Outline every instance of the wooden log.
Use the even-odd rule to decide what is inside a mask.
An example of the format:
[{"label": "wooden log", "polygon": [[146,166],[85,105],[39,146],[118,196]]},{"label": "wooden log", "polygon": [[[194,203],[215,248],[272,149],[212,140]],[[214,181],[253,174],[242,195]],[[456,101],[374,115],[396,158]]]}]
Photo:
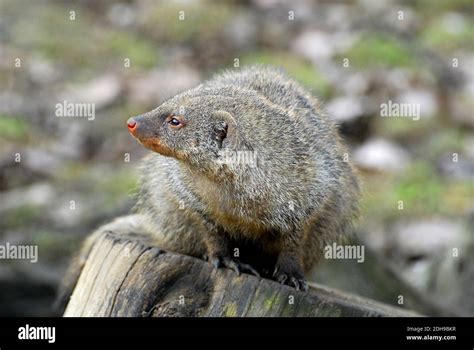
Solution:
[{"label": "wooden log", "polygon": [[239,275],[228,269],[215,269],[208,263],[200,259],[169,252],[165,252],[141,239],[132,217],[126,217],[105,226],[97,231],[90,237],[79,258],[81,262],[79,271],[69,275],[69,290],[73,290],[69,299],[68,288],[64,288],[62,297],[68,301],[64,316],[119,316],[142,317],[177,316],[366,316],[417,316],[417,314],[397,308],[314,284],[310,284],[310,291],[302,292],[270,280],[244,274]]}]

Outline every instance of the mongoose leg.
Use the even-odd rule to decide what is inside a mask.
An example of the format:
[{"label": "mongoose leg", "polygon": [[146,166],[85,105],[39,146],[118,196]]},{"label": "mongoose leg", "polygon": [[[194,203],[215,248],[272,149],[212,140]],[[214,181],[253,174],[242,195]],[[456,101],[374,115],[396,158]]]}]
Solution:
[{"label": "mongoose leg", "polygon": [[234,259],[234,262],[236,262],[238,266],[241,271],[245,271],[258,277],[260,277],[260,275],[257,270],[252,267],[251,265],[243,263],[240,260]]},{"label": "mongoose leg", "polygon": [[209,259],[209,261],[215,268],[224,267],[234,270],[239,276],[241,272],[246,272],[255,276],[260,277],[260,275],[257,270],[256,270],[250,265],[244,263],[237,259],[228,257],[223,257],[217,256]]},{"label": "mongoose leg", "polygon": [[295,237],[299,235],[296,233],[290,234],[282,235],[283,245],[281,252],[279,253],[273,274],[273,278],[280,283],[289,285],[294,287],[298,290],[307,291],[308,286],[304,276],[304,272],[302,267],[300,253],[303,250],[299,246],[300,239],[295,239]]},{"label": "mongoose leg", "polygon": [[308,287],[306,280],[305,281],[303,270],[300,265],[295,258],[282,253],[279,257],[275,266],[275,269],[273,274],[273,278],[277,281],[282,284],[286,284],[294,287],[298,290],[306,291]]},{"label": "mongoose leg", "polygon": [[207,259],[215,268],[224,267],[234,270],[239,276],[241,272],[246,272],[254,275],[260,277],[259,273],[251,266],[242,262],[235,258],[231,257],[229,246],[229,241],[226,237],[224,232],[223,232],[217,228],[214,228],[210,230],[206,240],[207,251],[208,249]]}]

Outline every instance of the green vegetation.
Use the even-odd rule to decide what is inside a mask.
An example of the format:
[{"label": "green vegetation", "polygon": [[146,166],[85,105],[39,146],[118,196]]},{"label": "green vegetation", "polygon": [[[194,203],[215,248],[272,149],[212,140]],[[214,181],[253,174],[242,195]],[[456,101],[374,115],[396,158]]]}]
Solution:
[{"label": "green vegetation", "polygon": [[131,166],[126,168],[122,168],[116,172],[105,178],[102,178],[97,184],[97,190],[103,191],[105,198],[105,206],[112,208],[116,207],[118,201],[125,198],[129,195],[132,195],[135,191],[138,185],[138,177],[135,170],[130,170]]},{"label": "green vegetation", "polygon": [[60,233],[50,231],[40,230],[31,237],[31,244],[38,245],[40,251],[39,256],[40,259],[45,259],[49,261],[56,261],[60,259],[64,259],[65,256],[71,256],[76,250],[83,238],[72,235],[68,236]]},{"label": "green vegetation", "polygon": [[20,206],[14,209],[9,210],[2,214],[0,218],[0,228],[5,228],[16,227],[24,225],[30,225],[32,222],[40,219],[42,215],[40,207],[30,204],[26,205]]},{"label": "green vegetation", "polygon": [[349,58],[350,64],[357,68],[370,68],[378,66],[385,67],[411,67],[416,63],[409,49],[400,42],[396,38],[384,35],[365,35],[350,49],[344,54],[340,55],[340,61],[344,58]]},{"label": "green vegetation", "polygon": [[421,14],[428,16],[437,13],[449,11],[472,11],[472,0],[448,0],[450,1],[442,0],[413,0],[415,1],[410,1],[410,5]]},{"label": "green vegetation", "polygon": [[[35,7],[35,16],[22,16],[24,19],[15,23],[11,33],[22,33],[15,37],[16,44],[25,49],[32,49],[49,59],[61,59],[63,62],[76,65],[83,65],[93,62],[94,56],[90,54],[97,51],[97,31],[91,31],[92,23],[86,18],[81,18],[81,20],[69,20],[69,10],[58,6]],[[81,12],[76,11],[76,19],[83,15]]]},{"label": "green vegetation", "polygon": [[[435,169],[427,161],[420,161],[412,164],[402,173],[396,177],[387,180],[387,176],[380,178],[373,178],[365,183],[365,194],[362,205],[364,213],[364,217],[371,220],[376,217],[380,220],[392,220],[401,216],[408,217],[420,217],[428,215],[443,214],[454,216],[464,213],[469,206],[474,196],[474,187],[471,182],[458,180],[454,181],[448,181],[438,176]],[[403,201],[403,210],[398,210],[398,201]]]},{"label": "green vegetation", "polygon": [[252,64],[266,64],[284,68],[289,74],[304,86],[314,91],[318,96],[326,98],[330,92],[330,88],[329,84],[321,72],[314,68],[310,62],[298,57],[287,53],[281,52],[260,51],[258,52],[250,53],[243,56],[240,60],[240,65],[242,66]]},{"label": "green vegetation", "polygon": [[441,210],[442,204],[440,200],[443,190],[443,184],[440,178],[437,177],[434,171],[429,164],[423,162],[419,163],[414,163],[400,178],[393,189],[393,195],[395,200],[404,200],[404,209],[411,212],[411,210],[421,212],[425,211],[434,212],[438,212]]},{"label": "green vegetation", "polygon": [[160,61],[157,49],[153,43],[122,30],[110,30],[103,28],[94,23],[90,15],[76,10],[74,21],[70,19],[69,9],[61,6],[38,7],[34,17],[28,16],[21,16],[25,19],[15,23],[11,33],[22,33],[15,36],[16,44],[26,50],[32,49],[45,58],[54,61],[58,61],[68,66],[76,68],[84,68],[88,66],[115,65],[123,67],[124,58],[130,58],[132,68],[136,67],[145,69],[152,67]]},{"label": "green vegetation", "polygon": [[27,123],[23,120],[18,117],[2,114],[0,114],[0,137],[3,137],[11,139],[23,139],[27,137],[29,133],[29,129]]},{"label": "green vegetation", "polygon": [[442,129],[435,131],[426,143],[422,147],[421,152],[428,158],[432,158],[443,154],[455,152],[460,152],[463,148],[465,140],[465,136],[466,132],[461,129],[453,129],[442,128]]},{"label": "green vegetation", "polygon": [[474,27],[469,18],[465,18],[464,22],[456,21],[457,25],[443,23],[443,19],[447,17],[439,17],[427,25],[420,35],[421,40],[428,45],[436,49],[442,50],[446,52],[451,52],[460,48],[474,50]]},{"label": "green vegetation", "polygon": [[107,53],[113,57],[118,57],[121,61],[122,65],[125,58],[129,58],[132,68],[136,67],[145,69],[152,68],[156,65],[162,62],[162,58],[159,54],[158,49],[152,45],[152,43],[143,39],[126,33],[113,31],[107,34],[104,39],[105,48],[111,52]]},{"label": "green vegetation", "polygon": [[222,3],[195,3],[181,2],[177,3],[165,2],[152,7],[143,17],[143,21],[146,32],[150,33],[153,37],[164,43],[183,44],[191,44],[199,41],[204,42],[219,34],[222,29],[229,23],[232,15],[232,11],[230,6]]},{"label": "green vegetation", "polygon": [[58,174],[58,178],[63,182],[64,187],[73,188],[78,191],[83,191],[89,193],[94,193],[101,199],[102,207],[105,210],[116,208],[118,203],[134,193],[138,184],[137,168],[133,166],[127,167],[123,167],[115,171],[108,170],[107,176],[101,176],[101,168],[91,172],[89,165],[79,164],[70,164],[63,173]]},{"label": "green vegetation", "polygon": [[410,118],[383,118],[377,117],[374,121],[375,130],[377,135],[390,138],[401,138],[403,139],[416,137],[417,139],[421,135],[431,131],[434,127],[438,127],[436,121],[431,119],[421,119],[416,121]]}]

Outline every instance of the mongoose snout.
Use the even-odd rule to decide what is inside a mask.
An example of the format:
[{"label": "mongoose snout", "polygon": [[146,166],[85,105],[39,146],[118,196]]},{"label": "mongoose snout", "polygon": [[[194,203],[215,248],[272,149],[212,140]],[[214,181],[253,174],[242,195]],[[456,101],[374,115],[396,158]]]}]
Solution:
[{"label": "mongoose snout", "polygon": [[133,136],[139,140],[143,140],[155,137],[155,138],[159,138],[159,128],[154,127],[150,121],[146,117],[142,116],[135,116],[137,117],[132,117],[127,120],[127,126],[129,131]]},{"label": "mongoose snout", "polygon": [[169,124],[170,128],[177,130],[183,126],[184,122],[179,116],[169,115],[159,118],[155,118],[149,115],[139,115],[141,116],[132,117],[127,120],[127,126],[130,133],[133,136],[144,146],[153,151],[166,156],[171,156],[175,155],[172,149],[164,140],[162,127],[160,127],[160,118],[165,123]]},{"label": "mongoose snout", "polygon": [[132,117],[128,119],[127,122],[128,129],[132,132],[135,128],[136,126],[136,122],[134,118]]}]

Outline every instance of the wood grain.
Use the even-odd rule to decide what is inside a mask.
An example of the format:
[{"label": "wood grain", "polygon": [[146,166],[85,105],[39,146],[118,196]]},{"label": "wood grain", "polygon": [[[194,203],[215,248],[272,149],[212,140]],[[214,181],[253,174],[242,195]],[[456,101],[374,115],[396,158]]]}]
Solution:
[{"label": "wood grain", "polygon": [[199,259],[169,252],[165,252],[134,236],[135,232],[124,230],[124,221],[119,220],[114,224],[122,226],[117,230],[109,225],[95,232],[82,254],[83,262],[72,287],[73,291],[68,301],[64,316],[125,317],[194,317],[198,316],[213,317],[267,317],[278,316],[282,317],[351,316],[417,316],[417,314],[315,284],[310,284],[310,289],[305,293],[272,281],[245,274],[238,275],[229,269],[215,269],[208,263]]}]

